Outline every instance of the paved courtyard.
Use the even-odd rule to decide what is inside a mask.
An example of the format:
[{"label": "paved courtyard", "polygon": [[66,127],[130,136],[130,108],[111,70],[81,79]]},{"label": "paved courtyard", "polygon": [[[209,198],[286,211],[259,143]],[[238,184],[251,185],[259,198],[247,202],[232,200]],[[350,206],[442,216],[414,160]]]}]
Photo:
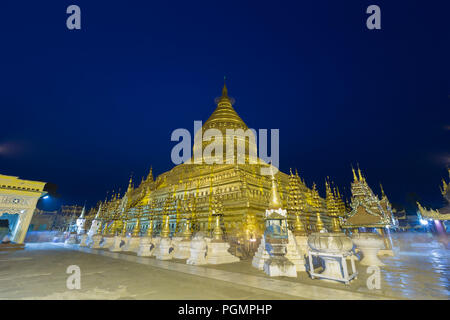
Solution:
[{"label": "paved courtyard", "polygon": [[[295,297],[240,285],[186,274],[108,257],[80,252],[50,244],[28,244],[26,250],[10,253],[0,254],[0,299],[294,299]],[[66,281],[69,275],[65,271],[69,265],[79,265],[81,272],[81,290],[67,290]]]},{"label": "paved courtyard", "polygon": [[[449,251],[434,240],[424,244],[408,241],[398,244],[395,257],[381,257],[387,266],[381,268],[381,289],[369,290],[366,284],[367,276],[366,269],[357,262],[358,278],[349,285],[319,280],[311,280],[305,272],[299,273],[297,278],[269,278],[261,271],[254,269],[249,261],[242,261],[234,264],[198,266],[186,265],[182,260],[161,261],[151,258],[138,257],[132,253],[116,253],[51,243],[31,243],[26,245],[26,250],[0,254],[0,299],[241,299],[245,300],[262,299],[450,299],[450,256]],[[78,265],[81,270],[81,290],[67,290],[66,281],[69,276],[66,272],[68,265]]]}]

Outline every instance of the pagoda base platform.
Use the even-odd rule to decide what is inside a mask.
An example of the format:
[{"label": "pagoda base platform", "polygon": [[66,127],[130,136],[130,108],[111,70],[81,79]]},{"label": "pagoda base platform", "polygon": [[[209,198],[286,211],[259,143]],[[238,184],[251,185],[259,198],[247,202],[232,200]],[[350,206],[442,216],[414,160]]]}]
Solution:
[{"label": "pagoda base platform", "polygon": [[295,265],[285,257],[279,258],[281,257],[271,257],[271,258],[267,260],[264,264],[264,272],[271,277],[281,276],[292,277],[297,277],[297,270]]},{"label": "pagoda base platform", "polygon": [[115,236],[113,239],[112,245],[109,247],[109,251],[114,252],[118,252],[122,251],[122,249],[125,244],[124,237],[120,236]]},{"label": "pagoda base platform", "polygon": [[207,255],[206,258],[208,264],[221,264],[238,262],[241,260],[228,252],[230,246],[227,242],[221,241],[214,242],[214,240],[208,243]]},{"label": "pagoda base platform", "polygon": [[207,264],[206,254],[207,252],[207,244],[206,240],[202,237],[201,236],[197,236],[192,239],[191,242],[190,255],[188,260],[187,258],[186,264],[197,265],[202,265]]},{"label": "pagoda base platform", "polygon": [[177,242],[174,247],[174,251],[173,258],[178,259],[188,259],[190,256],[190,254],[191,240],[182,240],[178,242]]},{"label": "pagoda base platform", "polygon": [[155,249],[154,239],[151,237],[142,237],[140,240],[139,246],[137,250],[137,256],[148,256],[146,257],[152,256],[153,253]]},{"label": "pagoda base platform", "polygon": [[89,242],[90,242],[89,236],[86,234],[82,234],[80,237],[80,242],[79,246],[82,247],[88,247]]},{"label": "pagoda base platform", "polygon": [[286,245],[287,251],[285,257],[295,265],[297,272],[306,271],[305,262],[303,255],[299,254],[299,250],[295,239],[291,231],[289,229],[288,234],[288,244]]},{"label": "pagoda base platform", "polygon": [[109,249],[112,245],[114,240],[114,236],[103,236],[101,241],[100,244],[100,248],[105,249]]},{"label": "pagoda base platform", "polygon": [[174,250],[171,239],[168,237],[164,237],[163,239],[162,237],[156,249],[155,257],[159,260],[171,260],[173,257],[173,252]]},{"label": "pagoda base platform", "polygon": [[89,244],[89,247],[95,249],[101,248],[102,235],[98,234],[96,234],[92,236],[92,240]]},{"label": "pagoda base platform", "polygon": [[259,270],[263,270],[265,261],[269,259],[270,257],[265,247],[265,237],[263,236],[261,240],[260,244],[252,260],[252,266],[258,269]]},{"label": "pagoda base platform", "polygon": [[308,255],[309,247],[307,242],[308,238],[309,237],[305,234],[306,235],[294,235],[295,240],[299,254],[300,255],[303,257],[306,255]]},{"label": "pagoda base platform", "polygon": [[125,243],[123,247],[122,246],[122,251],[124,251],[137,252],[139,248],[140,244],[141,237],[130,237],[124,239]]}]

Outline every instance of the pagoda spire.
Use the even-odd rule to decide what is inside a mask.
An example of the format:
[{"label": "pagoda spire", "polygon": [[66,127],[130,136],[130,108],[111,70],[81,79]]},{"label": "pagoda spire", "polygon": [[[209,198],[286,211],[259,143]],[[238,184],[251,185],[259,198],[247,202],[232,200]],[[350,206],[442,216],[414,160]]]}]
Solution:
[{"label": "pagoda spire", "polygon": [[[235,100],[231,97],[228,94],[228,90],[225,77],[224,78],[224,83],[222,88],[222,92],[221,96],[215,99],[215,101],[217,105],[221,104],[223,105],[222,107],[230,108],[235,102]],[[239,116],[235,115],[241,120],[239,121],[243,121],[239,118]]]},{"label": "pagoda spire", "polygon": [[152,167],[151,165],[149,173],[147,177],[147,180],[151,181],[155,180],[153,178]]},{"label": "pagoda spire", "polygon": [[272,185],[271,187],[270,198],[269,209],[282,209],[282,204],[279,193],[278,194],[277,184],[276,184],[274,175],[272,170],[271,177],[271,181]]},{"label": "pagoda spire", "polygon": [[133,184],[132,177],[133,176],[130,176],[129,185],[128,186],[127,193],[131,191],[133,189],[132,182]]},{"label": "pagoda spire", "polygon": [[359,181],[365,181],[363,176],[362,175],[359,165],[358,163],[358,171]]},{"label": "pagoda spire", "polygon": [[381,197],[384,198],[385,196],[385,194],[382,184],[380,183]]},{"label": "pagoda spire", "polygon": [[354,169],[352,165],[352,170],[354,181],[354,182],[358,181],[358,178],[357,177]]},{"label": "pagoda spire", "polygon": [[228,99],[228,90],[226,86],[226,77],[224,77],[224,85],[222,91],[222,97],[227,97]]},{"label": "pagoda spire", "polygon": [[82,211],[80,215],[79,219],[84,219],[85,217],[85,204],[82,209]]},{"label": "pagoda spire", "polygon": [[100,202],[98,210],[96,215],[94,219],[95,220],[97,220],[99,217],[101,212],[102,206],[102,202]]}]

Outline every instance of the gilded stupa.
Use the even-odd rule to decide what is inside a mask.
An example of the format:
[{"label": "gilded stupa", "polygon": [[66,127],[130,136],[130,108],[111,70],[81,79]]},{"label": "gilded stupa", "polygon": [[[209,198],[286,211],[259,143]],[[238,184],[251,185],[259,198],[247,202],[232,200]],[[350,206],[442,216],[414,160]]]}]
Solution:
[{"label": "gilded stupa", "polygon": [[[262,236],[264,229],[264,213],[269,204],[271,185],[271,176],[261,174],[261,168],[267,168],[271,166],[256,157],[256,145],[250,137],[240,137],[245,140],[245,155],[237,159],[236,144],[234,144],[234,162],[226,163],[225,154],[223,164],[208,164],[205,158],[195,159],[195,153],[209,148],[209,141],[194,142],[194,161],[178,165],[154,179],[152,169],[136,188],[131,178],[125,195],[114,194],[102,203],[102,217],[105,227],[102,234],[114,235],[126,222],[126,228],[131,232],[138,218],[143,230],[148,229],[148,224],[152,220],[153,232],[159,234],[166,216],[168,216],[171,235],[181,234],[186,221],[189,221],[193,232],[202,231],[211,234],[214,228],[213,206],[215,202],[214,198],[219,196],[223,207],[223,225],[225,236],[243,239],[252,239]],[[314,231],[317,218],[327,229],[331,229],[331,220],[328,216],[326,202],[320,197],[315,187],[310,190],[297,174],[288,175],[278,170],[274,177],[283,207],[288,208],[288,219],[293,229],[296,221],[299,229],[299,220],[303,223],[304,229]],[[224,146],[227,140],[227,129],[240,129],[244,131],[249,128],[233,108],[234,99],[229,97],[226,85],[224,85],[221,96],[215,100],[217,106],[207,121],[203,124],[202,133],[209,129],[218,129],[224,136]],[[230,140],[236,142],[237,137]]]}]

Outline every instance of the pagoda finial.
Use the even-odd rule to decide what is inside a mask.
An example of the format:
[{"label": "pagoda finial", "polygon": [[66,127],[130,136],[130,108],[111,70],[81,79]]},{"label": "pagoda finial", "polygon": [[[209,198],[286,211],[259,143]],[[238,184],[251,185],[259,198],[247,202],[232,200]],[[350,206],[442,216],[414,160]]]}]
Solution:
[{"label": "pagoda finial", "polygon": [[380,188],[382,197],[385,197],[385,193],[382,185],[380,182]]},{"label": "pagoda finial", "polygon": [[358,171],[359,181],[364,181],[364,179],[361,173],[361,171],[358,163]]},{"label": "pagoda finial", "polygon": [[354,181],[354,182],[358,181],[355,171],[352,165],[352,170]]},{"label": "pagoda finial", "polygon": [[272,185],[271,189],[270,198],[269,209],[280,209],[282,208],[282,204],[277,188],[274,175],[272,169],[271,171],[271,175]]},{"label": "pagoda finial", "polygon": [[228,97],[228,92],[226,84],[226,78],[224,75],[224,85],[222,91],[222,97]]},{"label": "pagoda finial", "polygon": [[149,180],[153,181],[153,178],[152,167],[151,165],[149,173],[147,177],[147,180]]},{"label": "pagoda finial", "polygon": [[341,198],[340,191],[339,193],[339,189],[336,185],[336,189],[337,197],[340,198]]},{"label": "pagoda finial", "polygon": [[132,182],[133,184],[132,177],[132,173],[130,176],[129,183],[127,191],[128,193],[132,188]]}]

